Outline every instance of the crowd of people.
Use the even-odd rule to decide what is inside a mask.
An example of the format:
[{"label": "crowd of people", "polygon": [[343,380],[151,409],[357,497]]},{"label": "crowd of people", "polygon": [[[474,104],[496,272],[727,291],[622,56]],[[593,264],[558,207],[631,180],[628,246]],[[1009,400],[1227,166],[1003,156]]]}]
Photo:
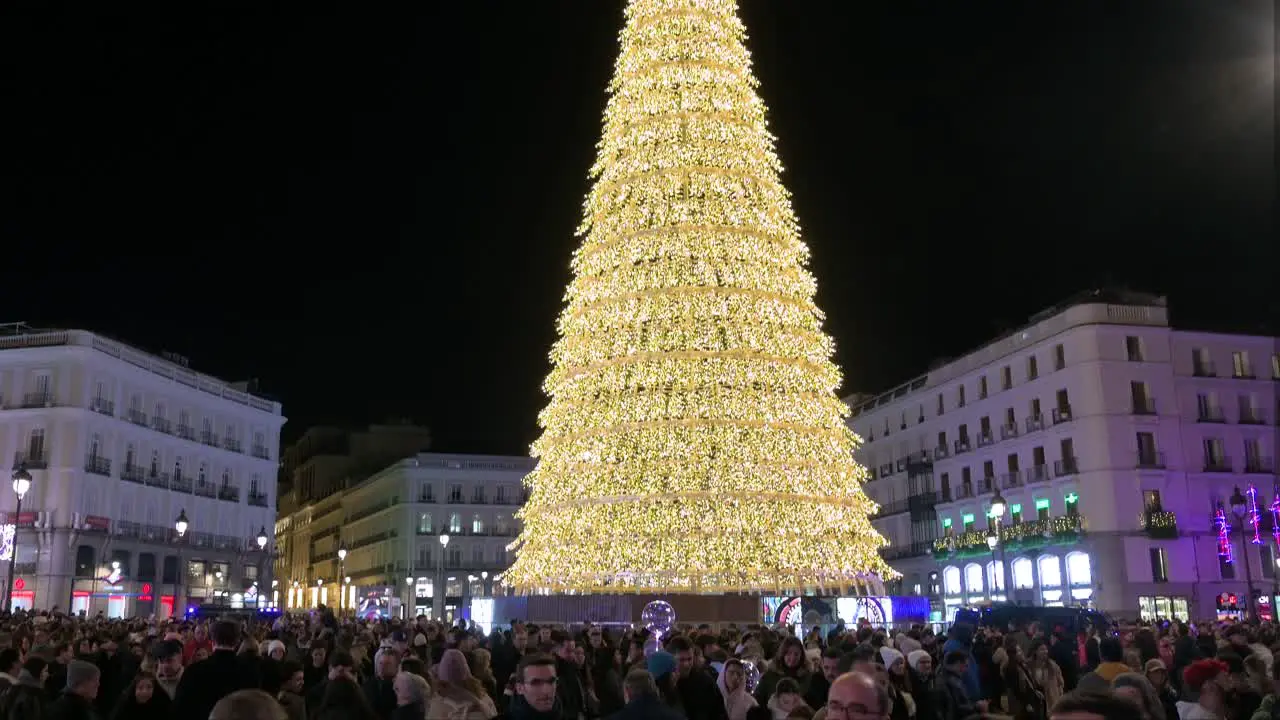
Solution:
[{"label": "crowd of people", "polygon": [[491,633],[419,619],[407,621],[342,618],[324,610],[281,617],[273,622],[78,618],[52,613],[1,615],[0,720],[493,720],[685,719],[690,720],[961,720],[984,717],[1046,720],[1280,720],[1272,646],[1280,639],[1273,625],[1162,624],[1096,632],[1036,625],[1002,628],[955,625],[943,636],[924,626],[886,630],[866,625],[792,635],[785,627],[673,627],[661,636],[640,628],[584,624],[568,628],[515,623]]}]

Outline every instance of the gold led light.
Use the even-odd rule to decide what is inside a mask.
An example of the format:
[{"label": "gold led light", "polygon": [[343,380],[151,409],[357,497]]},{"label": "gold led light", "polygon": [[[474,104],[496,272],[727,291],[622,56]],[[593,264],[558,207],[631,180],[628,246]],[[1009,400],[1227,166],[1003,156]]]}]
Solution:
[{"label": "gold led light", "polygon": [[544,433],[531,450],[540,463],[526,481],[530,490],[514,562],[502,582],[524,592],[769,592],[846,587],[869,575],[898,577],[877,552],[886,543],[868,521],[877,508],[860,489],[868,473],[852,459],[858,440],[843,423],[848,410],[835,395],[841,381],[814,297],[816,288],[759,97],[735,0],[630,0],[613,80],[577,250],[545,389],[552,399],[538,418]]}]

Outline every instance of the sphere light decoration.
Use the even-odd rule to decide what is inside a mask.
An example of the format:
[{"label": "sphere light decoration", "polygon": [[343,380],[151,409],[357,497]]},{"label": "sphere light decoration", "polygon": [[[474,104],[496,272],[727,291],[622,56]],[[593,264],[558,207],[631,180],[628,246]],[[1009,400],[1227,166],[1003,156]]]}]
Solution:
[{"label": "sphere light decoration", "polygon": [[642,624],[651,632],[663,636],[667,635],[674,626],[676,619],[676,614],[673,607],[667,602],[663,600],[655,600],[646,604],[641,613]]}]

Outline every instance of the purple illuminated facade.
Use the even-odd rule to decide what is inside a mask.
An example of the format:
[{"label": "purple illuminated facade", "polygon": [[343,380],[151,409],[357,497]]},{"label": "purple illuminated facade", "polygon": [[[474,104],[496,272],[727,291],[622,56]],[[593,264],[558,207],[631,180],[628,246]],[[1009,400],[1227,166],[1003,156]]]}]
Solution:
[{"label": "purple illuminated facade", "polygon": [[[1089,605],[1123,617],[1213,617],[1224,594],[1234,594],[1266,615],[1275,601],[1280,511],[1275,463],[1280,389],[1280,347],[1276,338],[1186,331],[1170,328],[1164,298],[1131,293],[1089,293],[1036,315],[1031,324],[880,395],[850,397],[853,429],[865,440],[859,456],[874,475],[865,490],[883,506],[875,525],[892,542],[885,555],[904,576],[900,593],[930,595],[940,609],[996,599],[1033,604]],[[998,520],[989,517],[997,491],[1006,508]]]}]

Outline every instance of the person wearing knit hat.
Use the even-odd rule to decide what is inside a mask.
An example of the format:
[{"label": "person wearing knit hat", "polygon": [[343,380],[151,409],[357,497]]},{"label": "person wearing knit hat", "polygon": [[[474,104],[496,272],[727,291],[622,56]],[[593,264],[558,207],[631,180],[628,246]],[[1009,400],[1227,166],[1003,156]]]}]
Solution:
[{"label": "person wearing knit hat", "polygon": [[673,655],[663,650],[659,650],[650,654],[646,660],[646,668],[656,681],[660,681],[662,677],[671,673],[677,668],[677,661]]},{"label": "person wearing knit hat", "polygon": [[901,651],[884,645],[880,650],[881,659],[886,670],[891,670],[896,662],[905,662],[905,657]]},{"label": "person wearing knit hat", "polygon": [[[907,656],[907,662],[909,667],[913,670],[923,675],[929,675],[932,670],[932,657],[927,651],[921,650],[913,650]],[[921,667],[921,663],[925,663],[924,668]]]},{"label": "person wearing knit hat", "polygon": [[267,657],[277,661],[283,661],[287,653],[287,649],[284,643],[278,639],[274,639],[267,642],[265,648]]},{"label": "person wearing knit hat", "polygon": [[65,689],[62,694],[45,708],[45,717],[93,717],[93,703],[98,694],[101,674],[99,668],[92,663],[80,660],[73,660],[67,664]]}]

